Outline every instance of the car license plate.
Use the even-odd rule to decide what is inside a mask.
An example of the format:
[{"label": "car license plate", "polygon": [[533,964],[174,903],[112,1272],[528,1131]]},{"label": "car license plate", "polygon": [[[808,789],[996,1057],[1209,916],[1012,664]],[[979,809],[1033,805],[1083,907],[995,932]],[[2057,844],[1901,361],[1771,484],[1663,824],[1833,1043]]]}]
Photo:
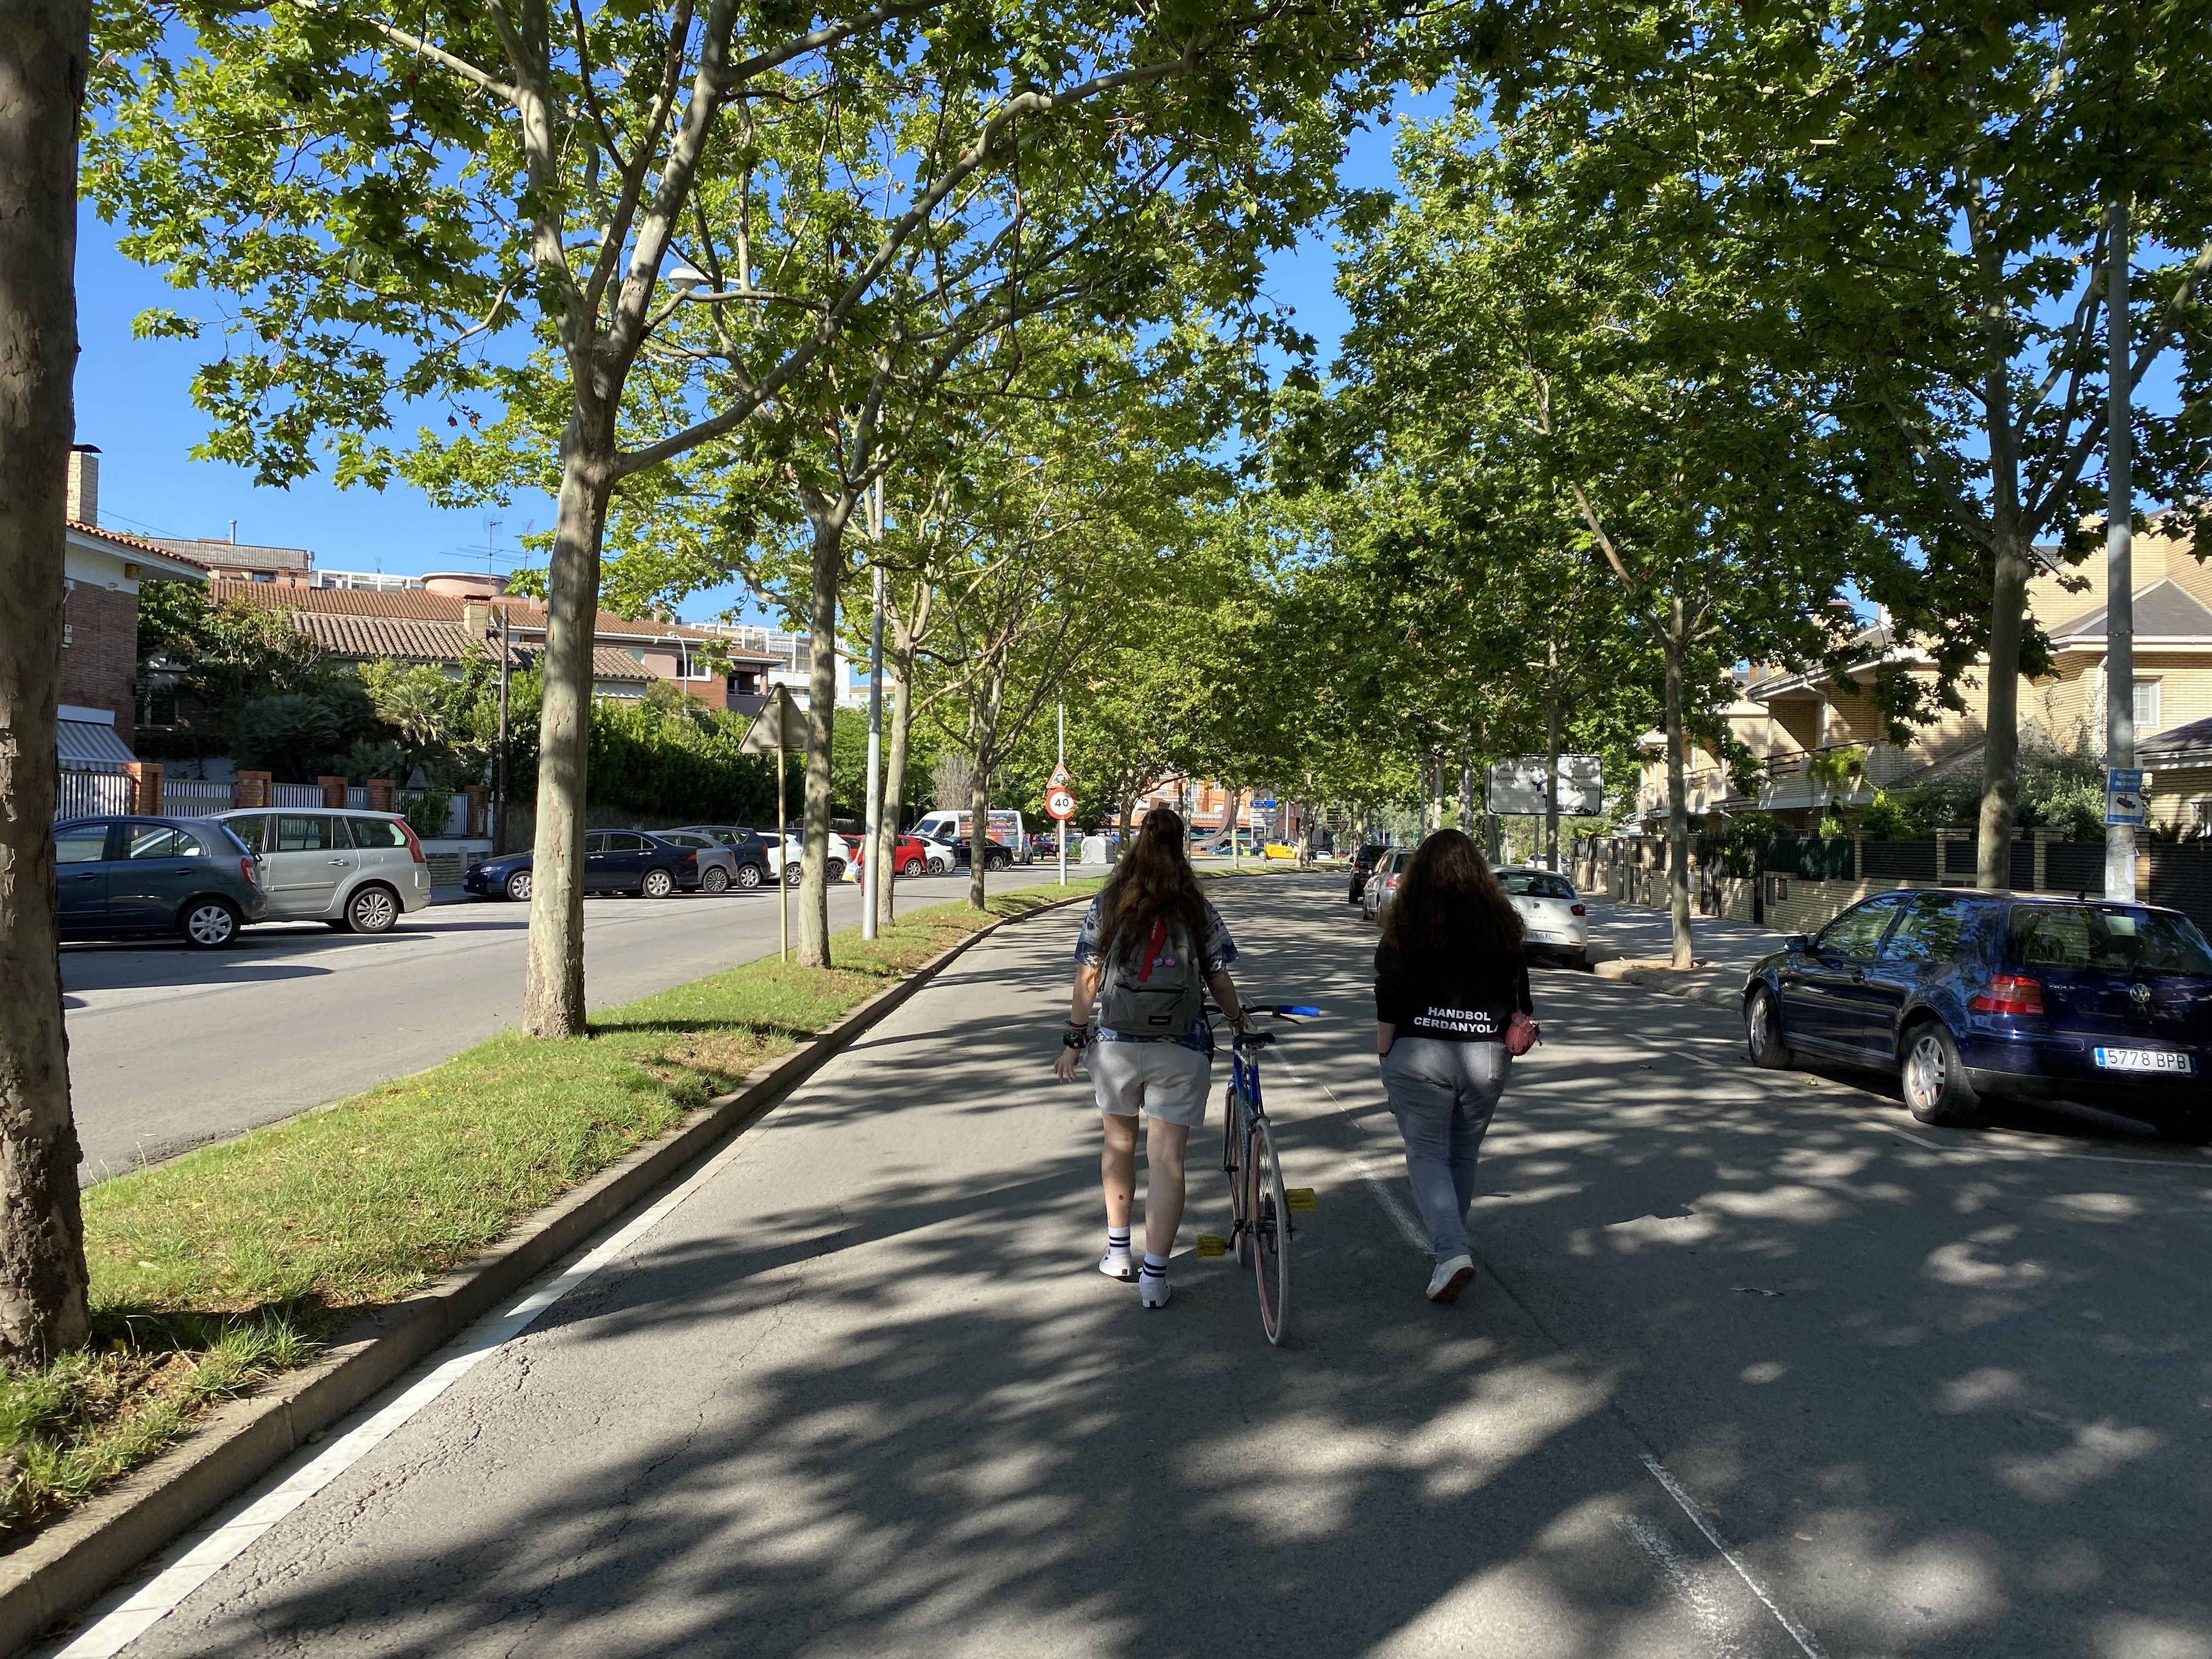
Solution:
[{"label": "car license plate", "polygon": [[2100,1067],[2122,1071],[2189,1074],[2194,1072],[2191,1056],[2182,1052],[2136,1048],[2099,1047],[2094,1050],[2094,1063]]},{"label": "car license plate", "polygon": [[1559,933],[1540,930],[1531,930],[1529,937],[1539,942],[1566,942],[1567,936]]}]

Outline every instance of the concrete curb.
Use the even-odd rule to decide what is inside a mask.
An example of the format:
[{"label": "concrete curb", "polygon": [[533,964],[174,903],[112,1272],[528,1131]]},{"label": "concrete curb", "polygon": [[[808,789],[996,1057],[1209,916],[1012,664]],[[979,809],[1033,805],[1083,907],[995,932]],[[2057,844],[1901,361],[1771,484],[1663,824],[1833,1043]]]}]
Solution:
[{"label": "concrete curb", "polygon": [[258,1393],[219,1407],[185,1440],[0,1559],[0,1655],[17,1654],[173,1540],[217,1505],[232,1498],[482,1317],[518,1295],[531,1281],[747,1128],[870,1028],[926,987],[958,957],[1005,927],[1092,897],[1086,892],[987,924],[928,960],[788,1054],[755,1070],[733,1093],[715,1098],[654,1140],[639,1146],[525,1220],[477,1258],[401,1303],[374,1310],[346,1330],[315,1363],[277,1378]]}]

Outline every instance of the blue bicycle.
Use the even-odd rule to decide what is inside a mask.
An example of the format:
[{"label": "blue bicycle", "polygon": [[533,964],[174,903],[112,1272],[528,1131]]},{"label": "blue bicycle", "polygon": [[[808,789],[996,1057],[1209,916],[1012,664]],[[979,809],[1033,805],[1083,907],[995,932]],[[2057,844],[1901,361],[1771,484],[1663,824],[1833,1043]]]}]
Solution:
[{"label": "blue bicycle", "polygon": [[[1291,1242],[1296,1234],[1291,1212],[1315,1208],[1313,1189],[1285,1187],[1271,1124],[1265,1113],[1258,1053],[1274,1041],[1274,1033],[1248,1030],[1232,1041],[1232,1078],[1226,1094],[1223,1166],[1231,1190],[1232,1230],[1228,1241],[1209,1234],[1197,1241],[1201,1256],[1232,1253],[1239,1264],[1254,1267],[1263,1328],[1271,1344],[1280,1345],[1287,1325]],[[1247,1013],[1292,1020],[1319,1016],[1319,1008],[1288,1005],[1246,1010]]]}]

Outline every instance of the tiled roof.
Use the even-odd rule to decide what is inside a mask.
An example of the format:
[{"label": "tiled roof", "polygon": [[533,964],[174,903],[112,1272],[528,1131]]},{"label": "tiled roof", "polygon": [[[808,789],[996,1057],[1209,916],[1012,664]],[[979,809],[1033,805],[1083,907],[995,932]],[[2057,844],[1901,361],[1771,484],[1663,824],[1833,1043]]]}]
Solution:
[{"label": "tiled roof", "polygon": [[[317,615],[460,623],[464,618],[464,599],[420,589],[387,590],[307,587],[277,582],[258,582],[217,577],[210,585],[210,596],[219,602],[237,598],[260,608]],[[720,636],[709,629],[649,619],[627,619],[603,611],[597,614],[594,634],[597,639],[719,641]],[[542,633],[545,627],[545,608],[535,600],[496,599],[488,601],[509,611],[512,627],[526,633]],[[779,659],[733,647],[729,651],[733,661],[766,665]]]},{"label": "tiled roof", "polygon": [[[356,659],[441,663],[461,663],[472,642],[460,623],[408,617],[376,617],[303,611],[292,612],[293,625],[333,655]],[[649,681],[654,677],[626,647],[600,646],[592,653],[592,675],[596,680]],[[543,650],[536,643],[513,642],[510,659],[517,667],[534,666]]]},{"label": "tiled roof", "polygon": [[239,544],[218,538],[183,539],[158,537],[153,540],[167,550],[215,568],[236,568],[307,570],[313,566],[313,553],[304,549]]},{"label": "tiled roof", "polygon": [[147,552],[205,569],[206,562],[154,540],[119,532],[83,521],[70,520],[65,521],[69,529],[120,545]]},{"label": "tiled roof", "polygon": [[[459,623],[405,617],[373,617],[301,611],[292,613],[293,625],[333,655],[366,659],[389,659],[409,661],[456,663],[462,661],[471,642]],[[514,648],[511,660],[519,665],[527,665],[531,655],[518,647]]]},{"label": "tiled roof", "polygon": [[[2134,596],[2133,631],[2137,637],[2174,638],[2212,638],[2212,610],[2167,578],[2137,590]],[[2101,605],[2079,618],[2050,630],[2054,643],[2101,641],[2105,635],[2107,608]]]}]

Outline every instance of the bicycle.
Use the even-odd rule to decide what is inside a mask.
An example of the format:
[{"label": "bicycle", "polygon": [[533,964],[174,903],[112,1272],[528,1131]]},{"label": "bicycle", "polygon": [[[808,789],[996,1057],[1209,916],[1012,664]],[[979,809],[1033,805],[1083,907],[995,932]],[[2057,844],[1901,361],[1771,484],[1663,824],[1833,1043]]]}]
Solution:
[{"label": "bicycle", "polygon": [[[1201,1235],[1197,1242],[1200,1256],[1218,1256],[1233,1252],[1237,1263],[1254,1267],[1262,1326],[1271,1345],[1280,1345],[1287,1325],[1291,1240],[1296,1236],[1291,1212],[1316,1208],[1313,1188],[1285,1187],[1261,1091],[1258,1051],[1273,1042],[1274,1033],[1248,1030],[1232,1040],[1232,1079],[1226,1092],[1223,1164],[1231,1190],[1232,1231],[1227,1241],[1216,1235]],[[1246,1010],[1248,1014],[1291,1019],[1318,1017],[1319,1008],[1289,1005]]]}]

